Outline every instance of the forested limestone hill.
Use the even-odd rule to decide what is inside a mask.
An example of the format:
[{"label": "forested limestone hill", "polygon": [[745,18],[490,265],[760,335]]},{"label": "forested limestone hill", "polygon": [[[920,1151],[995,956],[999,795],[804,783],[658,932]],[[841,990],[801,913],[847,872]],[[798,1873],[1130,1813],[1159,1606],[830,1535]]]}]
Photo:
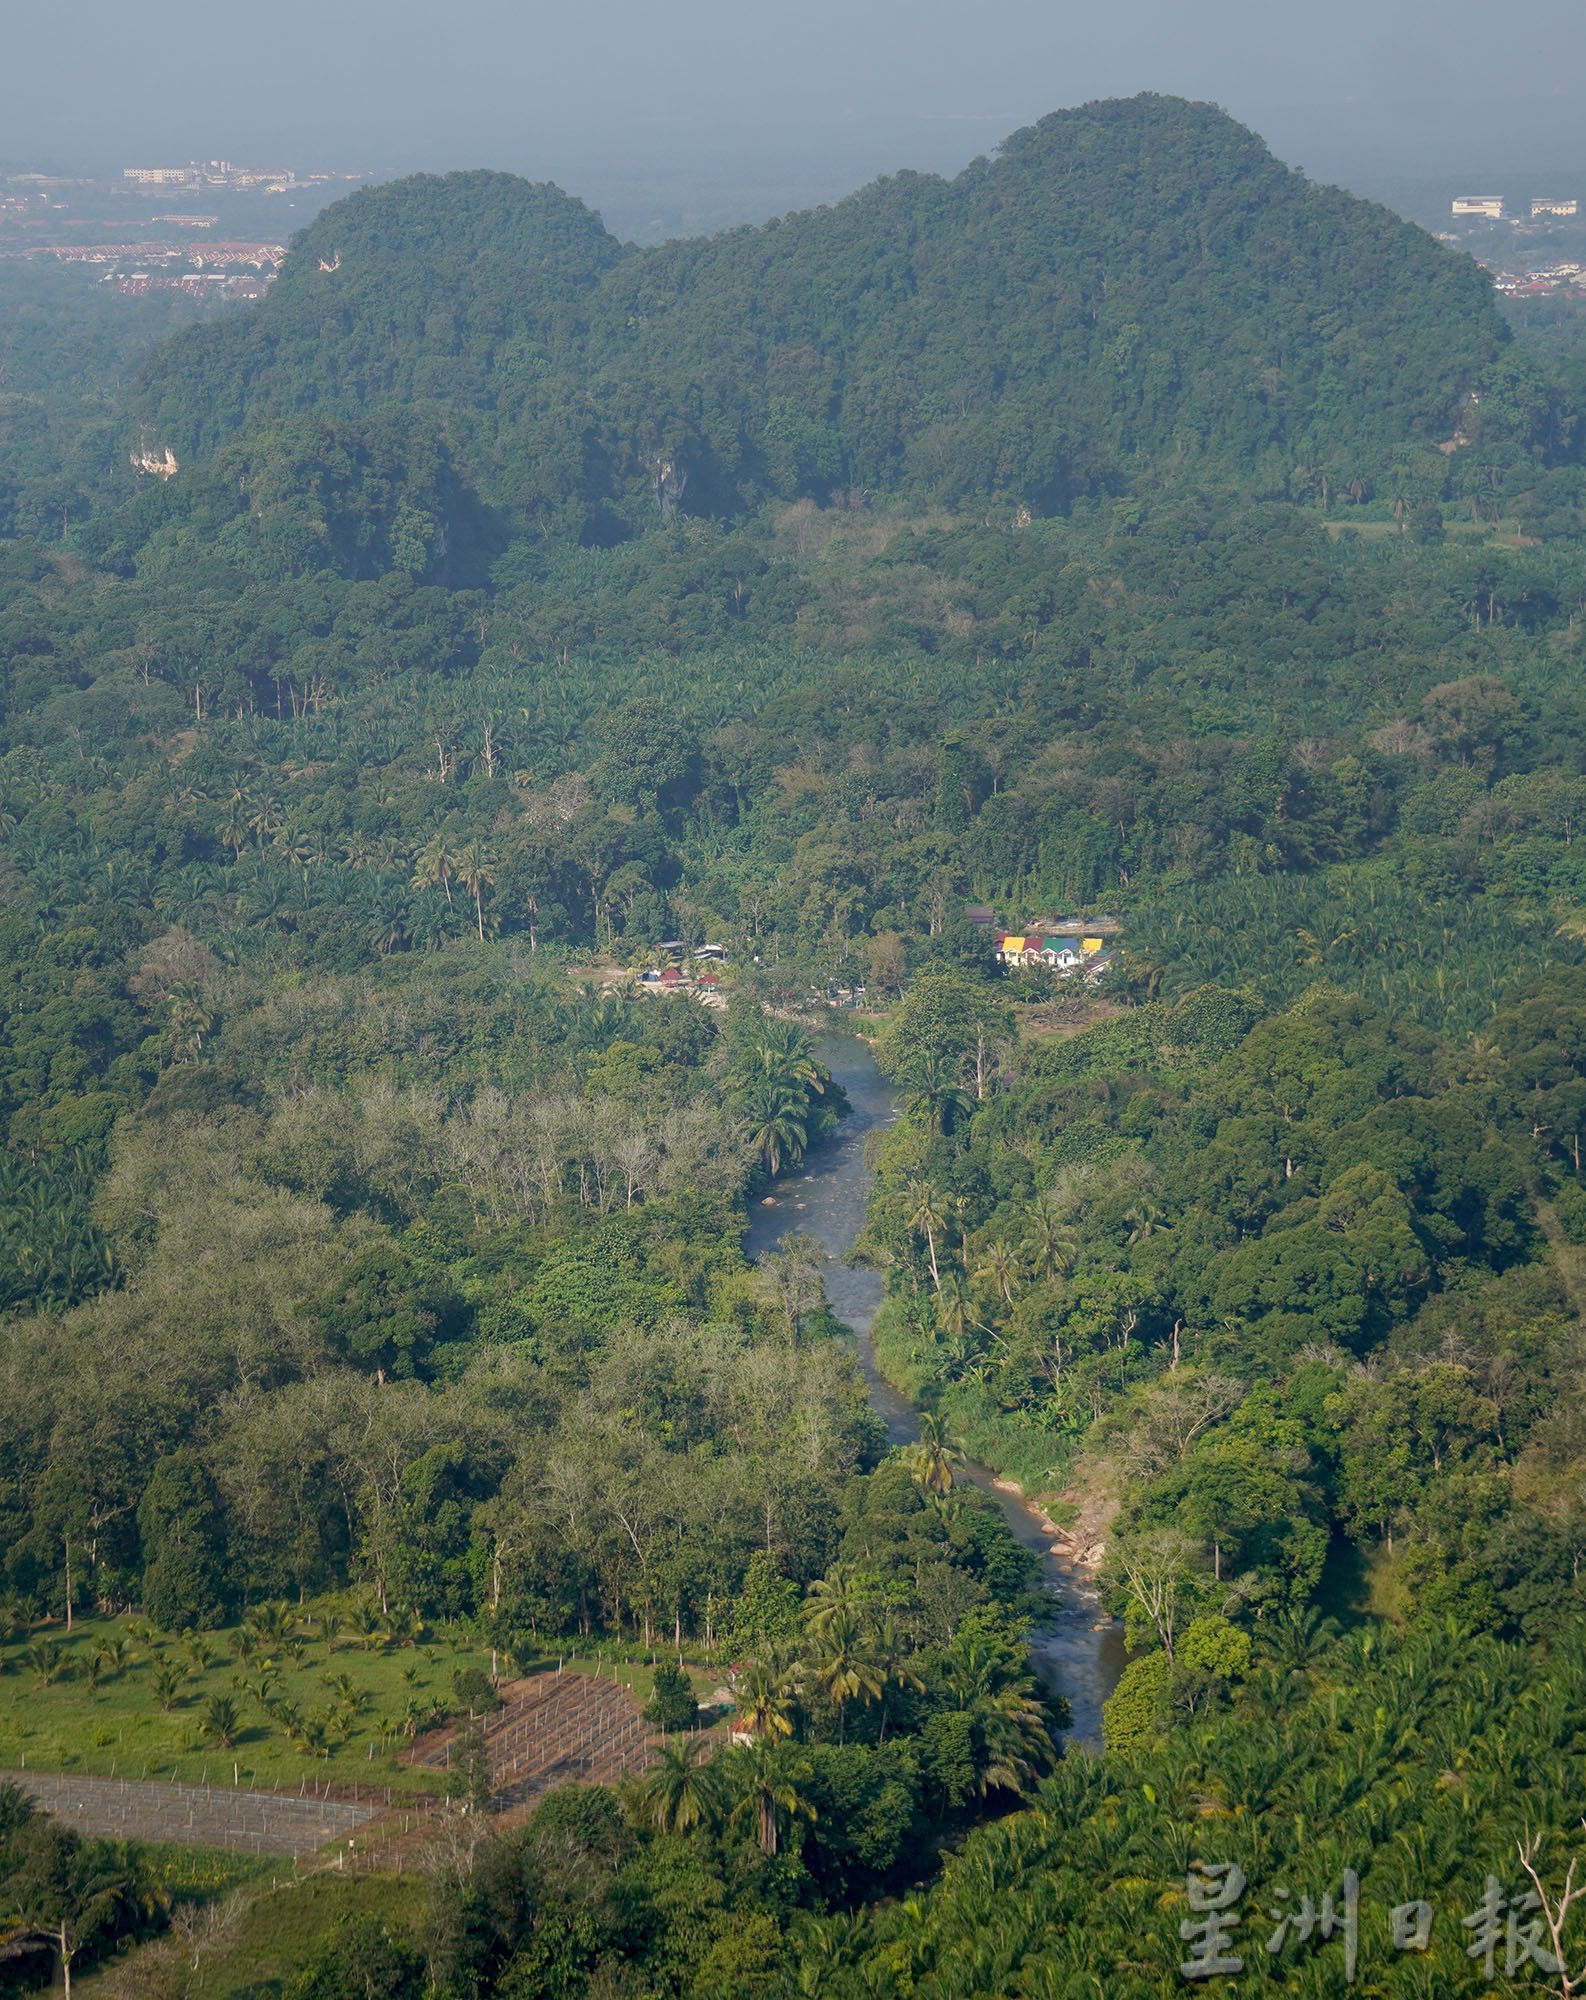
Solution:
[{"label": "forested limestone hill", "polygon": [[358,193],[324,212],[298,239],[276,290],[256,313],[172,339],[145,369],[139,411],[182,456],[204,458],[305,416],[362,424],[396,401],[430,413],[473,489],[501,514],[500,531],[617,540],[655,515],[658,462],[679,468],[683,510],[730,517],[774,497],[823,499],[850,490],[952,504],[995,492],[1044,513],[1150,476],[1284,492],[1298,462],[1338,485],[1385,476],[1409,449],[1448,438],[1508,338],[1482,272],[1383,209],[1309,183],[1216,108],[1149,95],[1050,115],[950,181],[911,172],[877,182],[834,207],[654,250],[623,249],[584,207],[554,188],[487,173],[415,178]]}]

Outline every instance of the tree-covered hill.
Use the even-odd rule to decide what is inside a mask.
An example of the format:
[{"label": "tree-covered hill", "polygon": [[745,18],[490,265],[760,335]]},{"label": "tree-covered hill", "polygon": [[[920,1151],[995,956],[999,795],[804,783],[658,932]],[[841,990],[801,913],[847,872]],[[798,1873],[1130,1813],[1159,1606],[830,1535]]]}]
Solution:
[{"label": "tree-covered hill", "polygon": [[[1408,452],[1448,438],[1500,359],[1507,336],[1483,273],[1380,208],[1307,182],[1216,108],[1150,95],[1055,113],[949,181],[912,172],[883,180],[831,208],[649,251],[623,250],[589,211],[557,190],[490,173],[415,178],[360,192],[324,212],[297,241],[277,287],[256,314],[171,340],[146,367],[138,411],[181,456],[200,458],[298,415],[365,421],[392,401],[433,407],[468,478],[513,532],[616,540],[666,507],[730,517],[767,500],[853,492],[953,503],[996,493],[1044,514],[1149,477],[1283,492],[1298,462],[1338,488],[1385,479]],[[1546,399],[1507,399],[1502,420],[1540,448],[1555,445]]]}]

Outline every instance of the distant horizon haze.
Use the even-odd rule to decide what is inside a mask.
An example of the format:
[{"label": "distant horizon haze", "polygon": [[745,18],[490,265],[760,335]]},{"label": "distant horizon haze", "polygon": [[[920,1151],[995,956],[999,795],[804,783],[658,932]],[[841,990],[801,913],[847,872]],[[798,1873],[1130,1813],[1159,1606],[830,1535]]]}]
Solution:
[{"label": "distant horizon haze", "polygon": [[1388,175],[1488,179],[1531,169],[1556,174],[1586,169],[1577,105],[1586,80],[1586,11],[1574,0],[1516,0],[1500,22],[1468,0],[1337,1],[1331,9],[1277,12],[1252,0],[1123,0],[1103,17],[1071,0],[998,0],[973,18],[942,0],[813,0],[800,11],[687,0],[666,11],[612,0],[597,19],[567,7],[459,0],[441,15],[414,0],[289,0],[247,17],[189,0],[82,0],[70,10],[40,11],[11,23],[0,113],[7,163],[110,174],[125,166],[225,156],[241,164],[391,174],[489,165],[555,181],[599,205],[601,187],[742,181],[748,214],[757,188],[811,187],[825,200],[880,174],[907,169],[952,173],[1023,125],[1085,100],[1150,90],[1218,103],[1313,177],[1350,183]]}]

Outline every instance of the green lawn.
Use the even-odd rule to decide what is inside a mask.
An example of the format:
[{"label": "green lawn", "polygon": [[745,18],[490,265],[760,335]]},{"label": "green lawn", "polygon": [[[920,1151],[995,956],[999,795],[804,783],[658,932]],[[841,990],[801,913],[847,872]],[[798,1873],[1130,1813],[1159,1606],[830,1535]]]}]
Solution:
[{"label": "green lawn", "polygon": [[[365,1643],[345,1633],[325,1644],[318,1619],[325,1606],[304,1607],[305,1629],[291,1644],[245,1658],[242,1626],[185,1637],[156,1634],[139,1619],[80,1619],[69,1636],[58,1625],[39,1629],[0,1648],[0,1770],[81,1771],[104,1775],[298,1787],[304,1780],[417,1791],[446,1789],[446,1775],[401,1761],[410,1744],[406,1721],[409,1708],[457,1710],[454,1672],[491,1669],[490,1651],[460,1627],[430,1630],[416,1643]],[[647,1699],[653,1677],[647,1664],[610,1656],[597,1660],[586,1654],[561,1656],[569,1671],[598,1672]],[[318,1716],[326,1726],[321,1749],[306,1752],[260,1704],[260,1680],[268,1671],[271,1703],[291,1702],[301,1717]],[[210,1711],[212,1701],[231,1701],[241,1720],[228,1745],[218,1741]],[[89,1665],[104,1645],[120,1641],[128,1650],[126,1665],[102,1667],[95,1684]],[[39,1646],[58,1650],[58,1670],[47,1682],[34,1656]],[[162,1694],[156,1682],[162,1669],[182,1676],[176,1694]],[[557,1666],[554,1645],[542,1659],[520,1663],[526,1673]],[[715,1682],[708,1672],[695,1673],[702,1690]]]},{"label": "green lawn", "polygon": [[[140,1620],[79,1619],[72,1635],[50,1627],[0,1650],[0,1768],[81,1771],[135,1778],[147,1775],[181,1780],[297,1786],[305,1779],[416,1790],[445,1788],[444,1774],[413,1769],[399,1759],[410,1742],[405,1718],[410,1705],[456,1707],[452,1676],[459,1668],[489,1669],[490,1654],[468,1635],[428,1634],[420,1644],[371,1646],[343,1637],[328,1645],[314,1636],[244,1659],[240,1627],[195,1636],[196,1646],[169,1634],[150,1637]],[[324,1736],[319,1750],[304,1750],[260,1704],[261,1687],[272,1703],[291,1702],[302,1717],[316,1717]],[[89,1665],[102,1644],[120,1640],[129,1650],[125,1666],[104,1666],[95,1685]],[[227,1743],[219,1742],[211,1703],[233,1703],[240,1722]],[[60,1672],[48,1680],[33,1656],[39,1644],[59,1649]],[[182,1675],[178,1690],[162,1693],[156,1682],[161,1670]]]}]

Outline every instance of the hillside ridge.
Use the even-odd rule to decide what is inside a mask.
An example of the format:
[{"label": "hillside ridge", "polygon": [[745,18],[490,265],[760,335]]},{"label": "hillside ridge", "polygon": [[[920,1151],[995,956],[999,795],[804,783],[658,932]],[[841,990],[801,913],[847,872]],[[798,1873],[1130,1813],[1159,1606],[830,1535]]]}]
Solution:
[{"label": "hillside ridge", "polygon": [[[882,178],[833,206],[647,250],[621,246],[588,207],[555,187],[492,172],[416,177],[357,192],[322,213],[296,241],[276,290],[251,316],[178,334],[145,365],[135,412],[187,461],[297,416],[361,421],[395,402],[434,410],[467,477],[513,532],[598,542],[620,539],[673,509],[731,519],[773,499],[896,496],[950,506],[1000,494],[1045,515],[1150,478],[1279,491],[1297,462],[1339,481],[1383,475],[1405,451],[1445,439],[1508,339],[1484,273],[1384,209],[1307,181],[1217,108],[1149,95],[1050,114],[950,180],[913,172]],[[679,493],[662,493],[661,464],[677,470]]]}]

